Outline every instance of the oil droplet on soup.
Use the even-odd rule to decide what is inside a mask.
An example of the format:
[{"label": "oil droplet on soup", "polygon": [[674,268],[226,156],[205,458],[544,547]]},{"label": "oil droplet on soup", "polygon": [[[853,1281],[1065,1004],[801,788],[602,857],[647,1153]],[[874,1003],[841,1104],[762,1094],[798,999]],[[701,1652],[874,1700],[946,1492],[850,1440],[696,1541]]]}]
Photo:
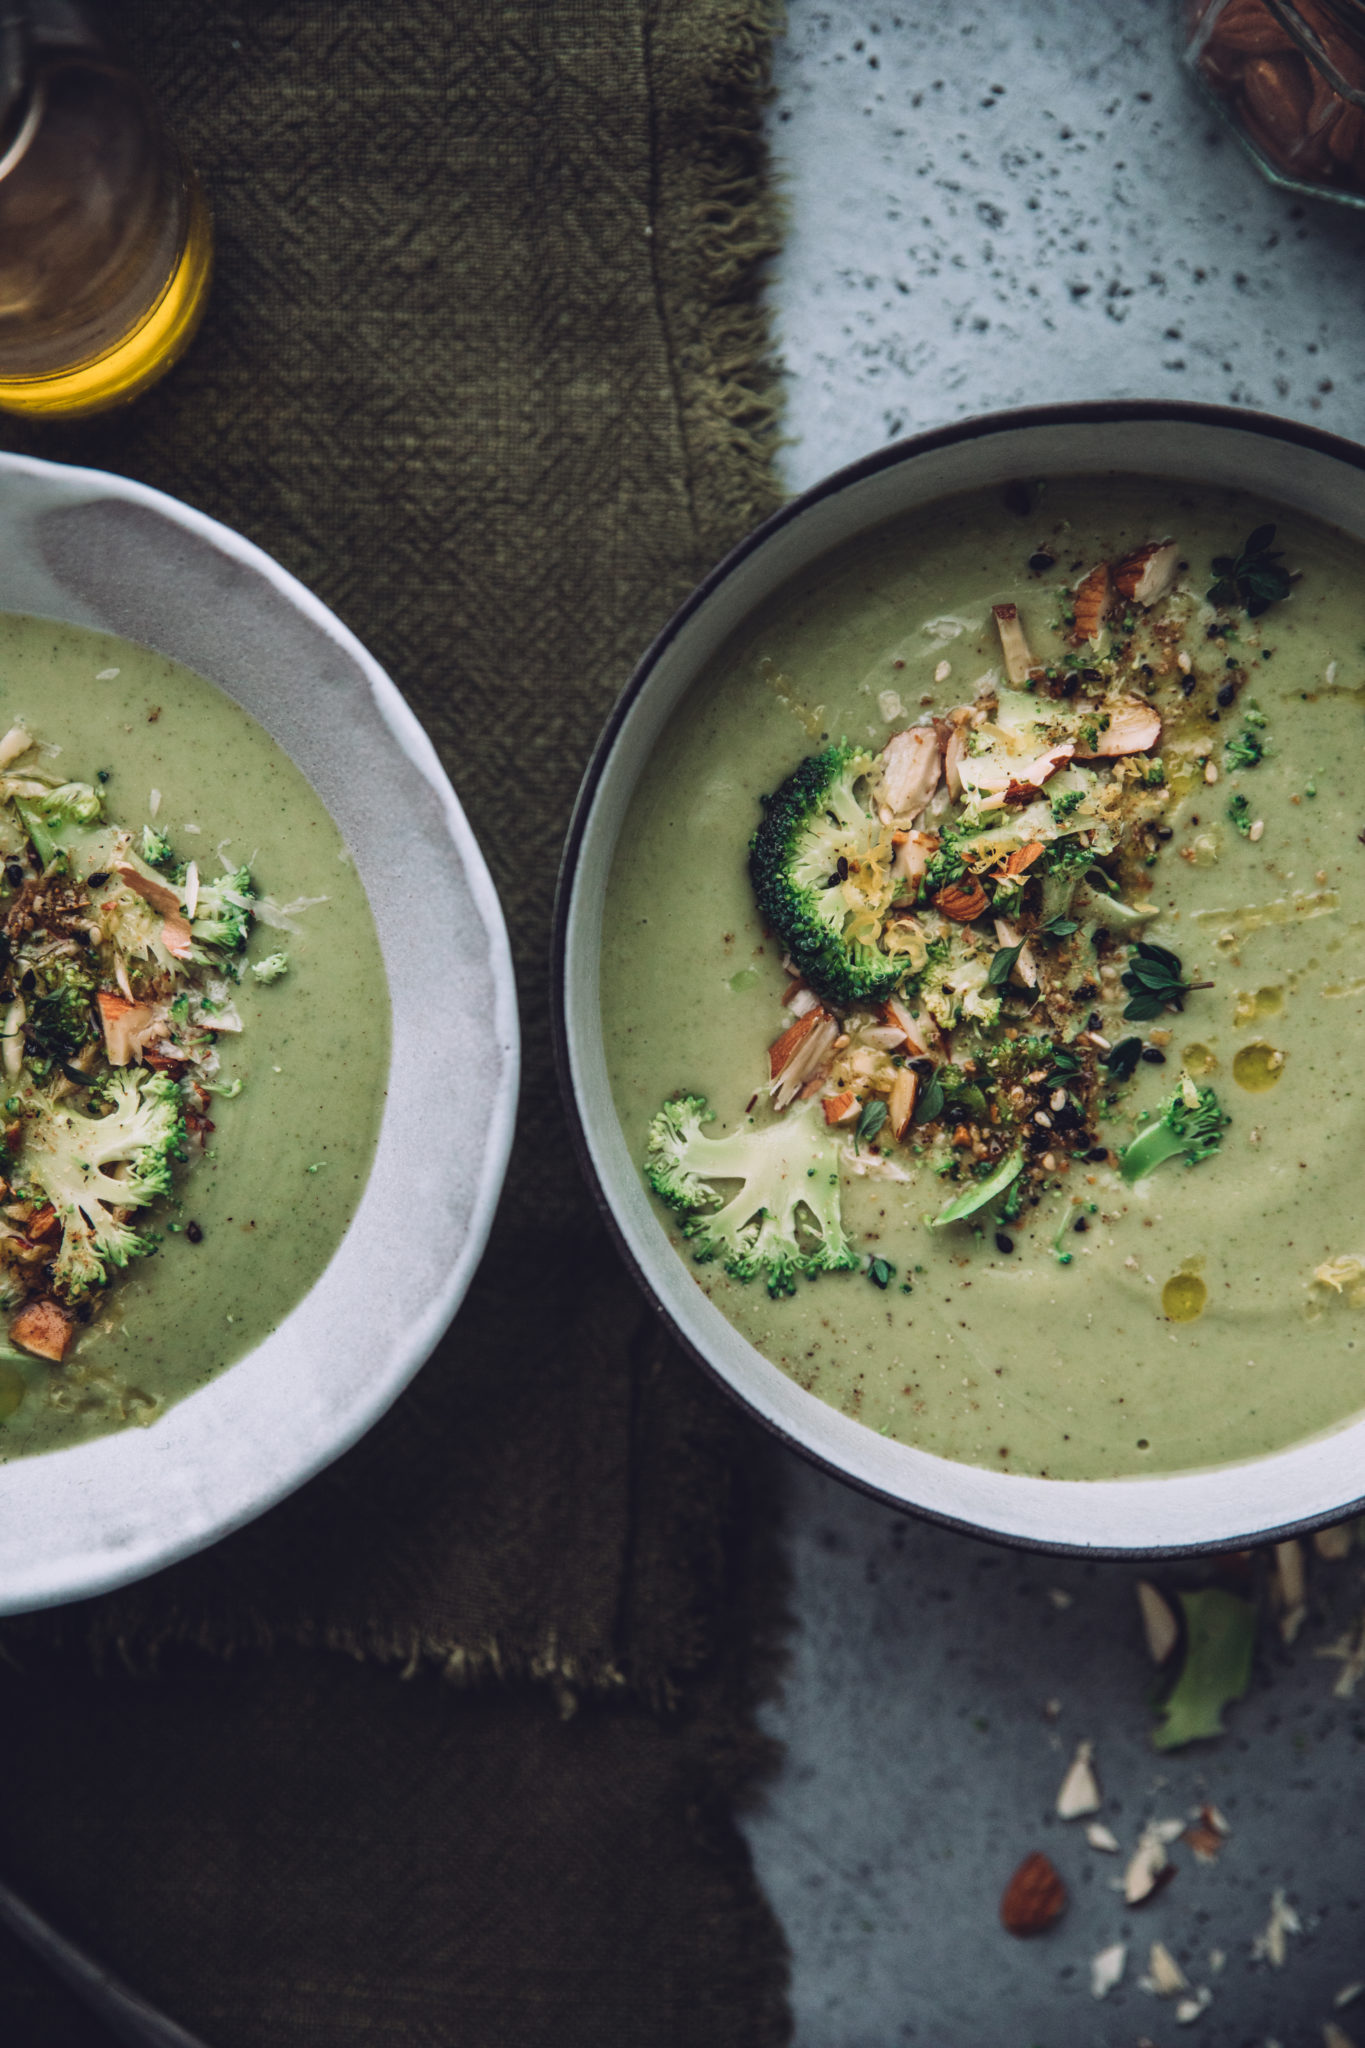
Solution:
[{"label": "oil droplet on soup", "polygon": [[1182,1062],[1185,1069],[1192,1077],[1202,1077],[1215,1071],[1218,1065],[1217,1056],[1209,1046],[1200,1042],[1193,1042],[1184,1048],[1182,1054]]},{"label": "oil droplet on soup", "polygon": [[1182,1272],[1167,1280],[1162,1293],[1162,1304],[1165,1315],[1172,1321],[1187,1322],[1197,1319],[1202,1313],[1207,1301],[1207,1286],[1197,1274]]},{"label": "oil droplet on soup", "polygon": [[1286,1055],[1264,1041],[1256,1041],[1238,1050],[1232,1064],[1233,1078],[1240,1087],[1249,1092],[1265,1092],[1277,1085],[1283,1070]]},{"label": "oil droplet on soup", "polygon": [[1284,992],[1281,986],[1260,987],[1253,992],[1237,992],[1233,1023],[1239,1025],[1252,1023],[1281,1012],[1283,1008]]}]

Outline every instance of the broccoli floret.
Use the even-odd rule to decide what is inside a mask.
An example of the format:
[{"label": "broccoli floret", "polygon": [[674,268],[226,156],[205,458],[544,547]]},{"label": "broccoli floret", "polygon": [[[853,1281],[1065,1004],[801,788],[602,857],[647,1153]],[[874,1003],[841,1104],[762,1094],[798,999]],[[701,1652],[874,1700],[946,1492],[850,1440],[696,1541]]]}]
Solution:
[{"label": "broccoli floret", "polygon": [[162,870],[174,869],[177,864],[175,855],[165,835],[149,824],[143,827],[141,839],[141,855],[149,865]]},{"label": "broccoli floret", "polygon": [[1221,1145],[1223,1132],[1231,1121],[1211,1088],[1195,1090],[1191,1082],[1190,1091],[1198,1097],[1193,1103],[1189,1102],[1183,1081],[1152,1123],[1123,1151],[1119,1161],[1121,1177],[1130,1183],[1141,1179],[1168,1160],[1181,1157],[1191,1166],[1213,1155]]},{"label": "broccoli floret", "polygon": [[253,912],[252,908],[257,893],[248,869],[243,867],[223,875],[219,880],[200,886],[192,930],[195,945],[208,945],[229,951],[239,949],[246,941]]},{"label": "broccoli floret", "polygon": [[251,965],[251,972],[258,981],[264,984],[271,984],[278,980],[289,971],[288,955],[283,952],[277,952]]},{"label": "broccoli floret", "polygon": [[1049,845],[1033,871],[1042,879],[1040,921],[1044,923],[1069,914],[1076,889],[1085,873],[1095,865],[1094,852],[1086,841],[1068,836]]},{"label": "broccoli floret", "polygon": [[1231,770],[1255,767],[1265,758],[1266,744],[1249,720],[1241,732],[1228,742],[1225,749],[1225,765]]},{"label": "broccoli floret", "polygon": [[[678,1097],[666,1103],[651,1123],[644,1172],[655,1192],[685,1218],[683,1227],[699,1263],[721,1258],[727,1272],[744,1281],[761,1274],[773,1298],[793,1293],[798,1276],[860,1267],[841,1225],[838,1180],[839,1137],[826,1126],[818,1104],[810,1104],[763,1129],[742,1129],[720,1139],[706,1139],[701,1126],[712,1118],[703,1097]],[[737,1180],[742,1186],[727,1202],[712,1182]]]},{"label": "broccoli floret", "polygon": [[74,825],[92,826],[102,818],[102,799],[98,791],[88,784],[71,782],[42,793],[15,799],[15,808],[44,867],[49,868],[62,851],[61,839],[64,829]]},{"label": "broccoli floret", "polygon": [[891,994],[900,983],[907,963],[886,956],[881,944],[884,915],[891,901],[890,836],[855,787],[876,767],[872,756],[843,743],[804,760],[785,784],[763,801],[765,815],[750,843],[749,871],[760,913],[781,939],[790,958],[816,993],[834,1003],[874,1002]]},{"label": "broccoli floret", "polygon": [[[115,1210],[144,1208],[172,1191],[172,1162],[186,1158],[184,1117],[179,1086],[162,1075],[145,1079],[123,1072],[111,1078],[106,1096],[111,1106],[105,1115],[91,1118],[42,1096],[31,1097],[24,1106],[22,1143],[15,1175],[17,1185],[52,1204],[62,1228],[62,1244],[53,1267],[58,1289],[73,1299],[102,1283],[114,1269],[155,1250],[155,1241],[115,1217]],[[125,1178],[116,1178],[107,1170],[117,1165],[126,1168]]]}]

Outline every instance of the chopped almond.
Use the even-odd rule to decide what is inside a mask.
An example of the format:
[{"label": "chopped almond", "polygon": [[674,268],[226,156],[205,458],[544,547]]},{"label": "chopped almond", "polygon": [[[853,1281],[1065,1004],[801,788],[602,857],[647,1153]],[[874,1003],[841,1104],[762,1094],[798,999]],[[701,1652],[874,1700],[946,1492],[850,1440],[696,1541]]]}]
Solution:
[{"label": "chopped almond", "polygon": [[967,757],[967,745],[963,729],[960,725],[955,725],[948,737],[944,751],[944,774],[950,796],[955,800],[961,799],[962,791],[961,765]]},{"label": "chopped almond", "polygon": [[1079,1745],[1057,1795],[1055,1806],[1058,1816],[1064,1819],[1080,1818],[1098,1812],[1102,1803],[1100,1791],[1093,1764],[1093,1744],[1084,1740]]},{"label": "chopped almond", "polygon": [[1110,600],[1110,571],[1107,563],[1101,563],[1086,576],[1076,590],[1074,596],[1075,625],[1071,636],[1072,643],[1076,645],[1097,640],[1102,628]]},{"label": "chopped almond", "polygon": [[51,1204],[44,1204],[30,1220],[26,1227],[26,1235],[31,1239],[44,1240],[60,1234],[60,1227],[55,1210]]},{"label": "chopped almond", "polygon": [[1048,1858],[1040,1852],[1034,1852],[1023,1861],[1010,1879],[1001,1902],[1000,1917],[1007,1931],[1021,1938],[1042,1933],[1058,1919],[1067,1905],[1067,1892],[1062,1879]]},{"label": "chopped almond", "polygon": [[893,835],[893,843],[899,840],[893,863],[893,873],[905,880],[913,890],[917,888],[927,868],[929,860],[939,845],[939,836],[934,833],[914,831],[904,835]]},{"label": "chopped almond", "polygon": [[981,916],[988,907],[988,897],[980,882],[972,878],[967,880],[950,883],[939,890],[934,900],[937,908],[953,921],[968,923]]},{"label": "chopped almond", "polygon": [[803,1092],[813,1092],[834,1049],[839,1033],[837,1024],[822,1008],[816,1008],[797,1020],[770,1050],[770,1098],[775,1109],[782,1111]]},{"label": "chopped almond", "polygon": [[882,772],[874,800],[898,818],[914,819],[925,808],[939,783],[942,767],[937,733],[932,724],[906,728],[893,735],[881,754]]},{"label": "chopped almond", "polygon": [[850,1121],[858,1109],[858,1099],[852,1090],[845,1090],[836,1095],[824,1098],[822,1107],[827,1125],[833,1125]]},{"label": "chopped almond", "polygon": [[1179,550],[1177,542],[1169,541],[1164,543],[1148,542],[1118,563],[1113,571],[1115,587],[1124,598],[1150,607],[1168,592],[1175,580]]},{"label": "chopped almond", "polygon": [[814,1028],[823,1012],[817,1008],[808,1011],[789,1026],[769,1048],[770,1079],[776,1079],[791,1060],[798,1048]]},{"label": "chopped almond", "polygon": [[164,946],[173,957],[187,961],[192,959],[192,934],[189,922],[182,916],[167,917],[163,923],[161,935]]},{"label": "chopped almond", "polygon": [[1012,851],[1001,865],[993,872],[1002,879],[1009,879],[1024,873],[1045,851],[1043,843],[1032,841],[1025,846]]},{"label": "chopped almond", "polygon": [[932,1057],[936,1056],[921,1022],[914,1018],[899,999],[892,997],[883,1004],[882,1013],[888,1025],[897,1029],[912,1054],[921,1057]]},{"label": "chopped almond", "polygon": [[1010,683],[1017,688],[1025,686],[1036,664],[1030,649],[1015,605],[1011,603],[993,605],[992,610],[1000,639],[1006,674]]},{"label": "chopped almond", "polygon": [[1076,745],[1076,756],[1080,759],[1107,758],[1148,751],[1159,742],[1162,729],[1160,716],[1152,705],[1139,698],[1125,698],[1109,709],[1109,725],[1098,734],[1093,747],[1086,744],[1083,737]]},{"label": "chopped almond", "polygon": [[917,1075],[910,1068],[898,1068],[894,1077],[888,1099],[888,1119],[893,1135],[897,1141],[902,1140],[911,1124],[918,1086]]},{"label": "chopped almond", "polygon": [[26,1305],[13,1320],[10,1326],[10,1340],[29,1352],[55,1363],[61,1362],[74,1334],[75,1324],[54,1301],[38,1300]]},{"label": "chopped almond", "polygon": [[142,1036],[155,1021],[155,1012],[150,1005],[134,1002],[108,991],[99,991],[97,999],[107,1052],[111,1066],[124,1067],[137,1058],[142,1048]]}]

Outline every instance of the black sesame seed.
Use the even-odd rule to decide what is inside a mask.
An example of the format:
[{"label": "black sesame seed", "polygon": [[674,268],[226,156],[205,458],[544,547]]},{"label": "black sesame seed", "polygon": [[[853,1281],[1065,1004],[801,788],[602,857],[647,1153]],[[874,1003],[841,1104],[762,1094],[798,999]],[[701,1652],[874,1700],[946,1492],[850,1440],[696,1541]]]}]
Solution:
[{"label": "black sesame seed", "polygon": [[1173,829],[1165,826],[1159,826],[1155,828],[1155,835],[1158,840],[1164,842],[1170,841],[1174,837]]},{"label": "black sesame seed", "polygon": [[1225,669],[1230,670],[1234,670],[1239,666],[1235,657],[1228,657],[1225,661]]},{"label": "black sesame seed", "polygon": [[1104,681],[1102,671],[1096,668],[1085,668],[1080,671],[1081,679],[1088,683],[1095,683]]},{"label": "black sesame seed", "polygon": [[190,1221],[185,1227],[185,1236],[191,1244],[198,1244],[202,1241],[203,1235],[201,1227],[194,1221]]},{"label": "black sesame seed", "polygon": [[995,1235],[995,1243],[998,1250],[1003,1254],[1012,1254],[1014,1247],[1014,1241],[1005,1231],[997,1231]]},{"label": "black sesame seed", "polygon": [[1086,1157],[1088,1161],[1096,1163],[1107,1160],[1108,1156],[1108,1149],[1101,1145],[1095,1145],[1087,1152]]},{"label": "black sesame seed", "polygon": [[1087,1217],[1081,1216],[1074,1221],[1073,1230],[1077,1233],[1085,1233],[1089,1227]]},{"label": "black sesame seed", "polygon": [[1180,685],[1183,695],[1188,699],[1193,693],[1197,684],[1197,678],[1192,675],[1181,675]]},{"label": "black sesame seed", "polygon": [[1143,1061],[1150,1064],[1165,1064],[1167,1060],[1165,1052],[1158,1047],[1149,1045],[1143,1048],[1140,1056]]},{"label": "black sesame seed", "polygon": [[88,876],[87,880],[88,886],[101,887],[109,881],[109,873],[105,871],[97,871]]},{"label": "black sesame seed", "polygon": [[22,866],[15,862],[11,862],[6,865],[5,873],[7,881],[14,887],[22,886],[25,876]]},{"label": "black sesame seed", "polygon": [[1217,693],[1217,701],[1219,705],[1225,708],[1233,703],[1236,695],[1235,685],[1228,683],[1220,687]]},{"label": "black sesame seed", "polygon": [[36,987],[36,976],[31,968],[23,974],[20,986],[25,993],[31,993]]},{"label": "black sesame seed", "polygon": [[1041,548],[1029,557],[1027,565],[1030,571],[1037,575],[1044,574],[1055,565],[1056,557]]}]

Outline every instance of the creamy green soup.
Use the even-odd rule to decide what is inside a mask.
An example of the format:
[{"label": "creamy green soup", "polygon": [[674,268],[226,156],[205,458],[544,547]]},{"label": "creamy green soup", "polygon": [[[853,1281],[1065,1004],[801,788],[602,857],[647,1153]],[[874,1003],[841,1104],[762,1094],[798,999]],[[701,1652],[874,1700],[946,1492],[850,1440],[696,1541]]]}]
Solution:
[{"label": "creamy green soup", "polygon": [[356,1209],[369,1171],[383,1104],[390,1032],[387,986],[368,901],[335,825],[310,785],[262,728],[218,689],[180,665],[114,637],[35,618],[0,616],[0,728],[23,725],[43,742],[46,761],[72,780],[99,781],[110,817],[138,832],[149,820],[208,879],[230,864],[247,866],[275,921],[255,923],[246,962],[285,951],[289,971],[267,986],[246,969],[232,994],[243,1029],[219,1038],[223,1083],[241,1080],[240,1094],[212,1098],[213,1131],[191,1138],[191,1163],[176,1175],[176,1196],[148,1216],[163,1242],[154,1256],[136,1260],[101,1293],[61,1364],[7,1352],[0,1389],[0,1459],[44,1451],[133,1424],[147,1424],[264,1339],[311,1287],[335,1251]]},{"label": "creamy green soup", "polygon": [[[1145,1047],[1128,1083],[1101,1100],[1094,1158],[1065,1158],[1003,1234],[991,1210],[944,1229],[925,1227],[951,1192],[924,1146],[879,1147],[910,1176],[895,1182],[840,1170],[841,1212],[864,1269],[826,1274],[778,1300],[713,1263],[692,1266],[697,1283],[763,1354],[805,1388],[870,1428],[945,1456],[1006,1471],[1079,1479],[1170,1472],[1248,1458],[1331,1429],[1365,1408],[1365,1101],[1359,1058],[1365,1012],[1365,636],[1361,549],[1334,531],[1239,496],[1138,480],[1056,480],[1021,513],[994,494],[951,502],[865,537],[780,594],[729,645],[672,720],[638,787],[609,882],[601,1010],[617,1111],[637,1159],[662,1099],[680,1090],[709,1099],[714,1137],[764,1118],[770,1047],[790,1016],[781,947],[759,921],[745,860],[760,804],[806,756],[843,737],[876,750],[908,723],[970,703],[1003,662],[992,606],[1016,604],[1036,660],[1062,670],[1087,658],[1068,645],[1069,608],[1084,571],[1169,535],[1179,546],[1188,665],[1133,677],[1165,719],[1167,782],[1136,888],[1156,916],[1141,935],[1178,955],[1192,989],[1181,1010],[1122,1024],[1124,945],[1094,958],[1095,1023],[1109,1042],[1126,1030]],[[1212,1089],[1231,1120],[1215,1155],[1126,1183],[1116,1161],[1182,1077]],[[1206,603],[1214,559],[1232,556],[1268,520],[1294,585],[1259,617]],[[1249,714],[1264,758],[1236,753]],[[682,1258],[690,1254],[675,1215],[659,1206]]]}]

